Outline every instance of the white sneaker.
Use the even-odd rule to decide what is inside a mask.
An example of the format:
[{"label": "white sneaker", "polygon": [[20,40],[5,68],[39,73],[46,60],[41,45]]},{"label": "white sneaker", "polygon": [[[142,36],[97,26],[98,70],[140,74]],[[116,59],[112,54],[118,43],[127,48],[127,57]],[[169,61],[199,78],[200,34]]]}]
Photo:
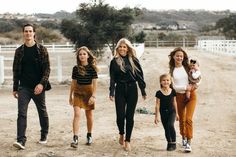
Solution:
[{"label": "white sneaker", "polygon": [[78,147],[78,140],[76,139],[72,141],[71,146],[71,147],[76,148]]},{"label": "white sneaker", "polygon": [[182,139],[182,146],[185,148],[187,144],[187,139]]},{"label": "white sneaker", "polygon": [[23,149],[24,151],[25,147],[25,144],[22,142],[15,142],[14,141],[13,146],[19,149]]},{"label": "white sneaker", "polygon": [[45,136],[41,136],[40,141],[39,139],[39,144],[46,144],[47,142],[47,137]]},{"label": "white sneaker", "polygon": [[92,138],[93,137],[89,136],[87,138],[87,143],[85,144],[90,145],[92,144]]},{"label": "white sneaker", "polygon": [[39,140],[39,142],[37,143],[42,144],[47,144],[47,140]]},{"label": "white sneaker", "polygon": [[191,147],[189,143],[187,143],[185,147],[185,150],[184,151],[188,153],[192,151]]},{"label": "white sneaker", "polygon": [[71,144],[71,147],[76,148],[78,147],[78,137],[79,136],[75,135],[73,136],[73,140]]}]

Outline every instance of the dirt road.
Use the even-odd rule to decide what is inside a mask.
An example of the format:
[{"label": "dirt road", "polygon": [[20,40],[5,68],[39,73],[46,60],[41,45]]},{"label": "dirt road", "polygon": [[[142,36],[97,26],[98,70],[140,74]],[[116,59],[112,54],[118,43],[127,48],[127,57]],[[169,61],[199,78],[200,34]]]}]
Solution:
[{"label": "dirt road", "polygon": [[[11,94],[12,87],[8,85],[0,88],[0,124],[1,128],[0,137],[0,157],[73,157],[77,156],[82,157],[90,156],[98,157],[102,156],[111,157],[133,156],[137,157],[180,156],[190,156],[194,157],[205,156],[225,156],[236,156],[236,102],[235,98],[236,92],[236,57],[214,55],[192,49],[186,49],[189,55],[199,59],[202,73],[202,82],[198,90],[198,103],[194,115],[194,137],[192,143],[193,152],[190,154],[185,154],[180,146],[181,138],[179,134],[178,122],[175,123],[177,134],[177,150],[173,152],[166,152],[166,143],[164,135],[164,130],[161,124],[157,126],[153,123],[155,116],[135,113],[135,124],[133,132],[131,145],[133,150],[130,153],[124,152],[118,143],[118,135],[115,118],[115,108],[113,103],[109,101],[108,94],[109,78],[104,77],[99,79],[97,97],[97,105],[94,114],[94,130],[93,134],[94,142],[92,146],[86,146],[86,124],[84,112],[82,112],[80,126],[79,146],[77,150],[70,148],[70,143],[72,139],[72,120],[73,114],[72,107],[68,105],[68,101],[69,85],[54,85],[52,90],[47,93],[47,104],[50,123],[50,127],[48,139],[48,144],[44,145],[36,144],[40,136],[40,130],[37,112],[34,104],[30,103],[28,111],[27,139],[26,150],[20,151],[12,147],[16,137],[16,128],[17,108],[16,101]],[[138,107],[146,107],[149,111],[154,111],[155,99],[154,95],[159,86],[158,78],[161,73],[168,72],[168,55],[172,48],[155,48],[157,49],[146,48],[144,54],[140,59],[144,72],[147,88],[148,99],[144,101],[139,97]],[[72,61],[71,69],[74,61]]]}]

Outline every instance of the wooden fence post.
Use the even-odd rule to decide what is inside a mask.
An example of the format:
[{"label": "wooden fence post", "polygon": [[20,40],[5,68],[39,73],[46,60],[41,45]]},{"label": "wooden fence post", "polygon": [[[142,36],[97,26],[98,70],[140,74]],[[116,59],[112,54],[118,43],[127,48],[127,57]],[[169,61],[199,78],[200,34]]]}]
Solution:
[{"label": "wooden fence post", "polygon": [[57,56],[57,80],[58,82],[62,82],[62,65],[61,56]]},{"label": "wooden fence post", "polygon": [[4,82],[4,56],[0,56],[0,84],[3,84]]},{"label": "wooden fence post", "polygon": [[183,48],[185,48],[185,38],[183,36]]},{"label": "wooden fence post", "polygon": [[52,52],[55,52],[55,44],[53,42],[52,47]]}]

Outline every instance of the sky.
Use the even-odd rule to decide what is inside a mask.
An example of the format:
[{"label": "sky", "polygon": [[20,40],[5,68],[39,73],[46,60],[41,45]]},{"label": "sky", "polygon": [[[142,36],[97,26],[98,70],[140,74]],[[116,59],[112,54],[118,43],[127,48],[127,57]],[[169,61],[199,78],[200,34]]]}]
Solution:
[{"label": "sky", "polygon": [[[129,7],[134,8],[132,7],[146,8],[150,10],[168,10],[172,9],[176,10],[185,9],[197,10],[199,9],[219,11],[225,10],[236,11],[236,7],[235,6],[236,0],[102,0],[105,4],[109,4],[110,6],[114,6],[115,8],[120,9],[124,7]],[[12,13],[30,14],[37,13],[48,13],[52,14],[58,11],[64,10],[70,13],[76,11],[80,3],[85,2],[86,4],[95,0],[1,0],[0,10],[0,14],[7,13],[5,12]]]}]

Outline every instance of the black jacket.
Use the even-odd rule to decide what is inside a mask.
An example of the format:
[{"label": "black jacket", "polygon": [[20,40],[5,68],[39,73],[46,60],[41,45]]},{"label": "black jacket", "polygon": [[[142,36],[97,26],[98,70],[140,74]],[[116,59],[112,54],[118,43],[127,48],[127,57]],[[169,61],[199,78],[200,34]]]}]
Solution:
[{"label": "black jacket", "polygon": [[144,80],[143,73],[141,66],[137,58],[133,58],[134,63],[138,69],[139,70],[136,70],[134,74],[132,71],[131,66],[129,62],[128,57],[123,57],[122,59],[124,60],[125,66],[124,64],[125,70],[125,72],[122,71],[117,63],[116,58],[113,58],[110,63],[110,86],[109,88],[110,92],[109,96],[114,96],[115,86],[115,84],[120,83],[138,82],[139,87],[141,91],[142,96],[146,96],[145,87],[146,89],[146,84]]},{"label": "black jacket", "polygon": [[[50,64],[49,57],[47,49],[43,45],[36,43],[37,51],[37,57],[35,58],[35,62],[37,63],[40,73],[41,78],[40,79],[40,85],[41,83],[44,87],[44,90],[48,90],[51,89],[51,86],[48,80],[49,79],[50,69]],[[15,52],[13,64],[13,91],[18,91],[19,81],[21,77],[22,69],[22,64],[21,66],[22,59],[24,55],[24,47],[25,45],[23,44],[15,50]]]}]

